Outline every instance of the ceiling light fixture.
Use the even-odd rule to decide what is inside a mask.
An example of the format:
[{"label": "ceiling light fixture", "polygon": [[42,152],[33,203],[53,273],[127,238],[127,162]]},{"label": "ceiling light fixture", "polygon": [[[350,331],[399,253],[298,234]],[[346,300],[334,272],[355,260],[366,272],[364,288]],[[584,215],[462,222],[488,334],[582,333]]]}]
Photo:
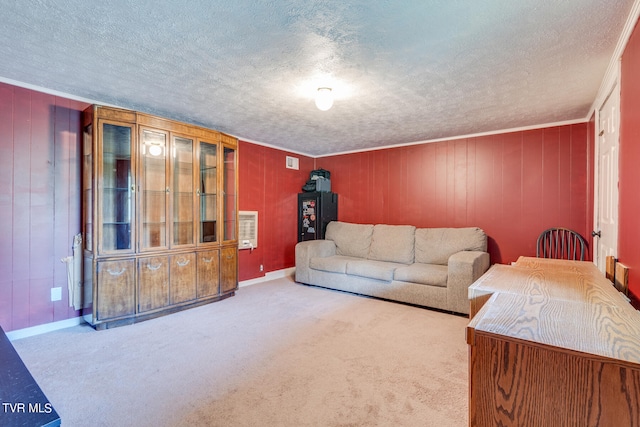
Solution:
[{"label": "ceiling light fixture", "polygon": [[319,87],[317,91],[315,102],[318,109],[322,111],[327,111],[332,107],[333,103],[333,98],[332,89],[328,87]]}]

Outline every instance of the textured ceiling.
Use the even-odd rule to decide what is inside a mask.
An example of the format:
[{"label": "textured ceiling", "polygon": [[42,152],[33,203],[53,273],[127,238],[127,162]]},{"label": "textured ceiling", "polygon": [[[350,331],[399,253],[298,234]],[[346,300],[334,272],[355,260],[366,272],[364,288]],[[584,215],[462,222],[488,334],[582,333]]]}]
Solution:
[{"label": "textured ceiling", "polygon": [[[313,156],[549,123],[585,119],[602,81],[634,0],[520,0],[304,1],[296,0],[248,1],[195,0],[183,1],[135,0],[67,1],[53,0],[23,1],[0,0],[0,78],[99,102],[142,111],[213,128],[250,140]],[[313,96],[318,86],[332,86],[336,99],[332,109],[323,113],[314,107]]]}]

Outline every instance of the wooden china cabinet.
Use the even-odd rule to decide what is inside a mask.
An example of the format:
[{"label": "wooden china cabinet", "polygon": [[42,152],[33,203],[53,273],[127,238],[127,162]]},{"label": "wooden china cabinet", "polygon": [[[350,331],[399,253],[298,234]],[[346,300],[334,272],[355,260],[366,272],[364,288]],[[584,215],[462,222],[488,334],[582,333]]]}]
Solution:
[{"label": "wooden china cabinet", "polygon": [[232,296],[238,287],[237,272],[237,139],[219,132],[138,112],[100,106],[91,106],[83,114],[83,165],[84,319],[97,329],[128,324]]}]

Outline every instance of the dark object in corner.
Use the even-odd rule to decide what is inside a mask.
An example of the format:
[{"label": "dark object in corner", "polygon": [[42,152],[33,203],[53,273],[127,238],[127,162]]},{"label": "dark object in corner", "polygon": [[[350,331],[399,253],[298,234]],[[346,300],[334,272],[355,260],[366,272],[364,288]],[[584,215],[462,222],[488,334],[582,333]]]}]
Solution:
[{"label": "dark object in corner", "polygon": [[338,195],[334,193],[324,192],[312,192],[308,193],[298,193],[298,242],[310,240],[324,239],[327,224],[331,221],[336,221],[338,216]]},{"label": "dark object in corner", "polygon": [[310,178],[302,188],[302,191],[307,192],[331,192],[331,187],[330,172],[326,170],[322,169],[317,169],[310,172]]},{"label": "dark object in corner", "polygon": [[0,400],[2,404],[0,411],[0,422],[6,426],[60,426],[61,421],[59,416],[26,367],[0,326]]}]

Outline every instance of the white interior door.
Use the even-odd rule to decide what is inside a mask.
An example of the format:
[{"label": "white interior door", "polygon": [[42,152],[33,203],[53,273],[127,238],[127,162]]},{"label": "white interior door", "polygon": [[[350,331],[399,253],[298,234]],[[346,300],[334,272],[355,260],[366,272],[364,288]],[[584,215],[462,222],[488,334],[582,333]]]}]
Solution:
[{"label": "white interior door", "polygon": [[600,270],[604,273],[606,268],[606,257],[610,255],[617,256],[618,225],[618,168],[619,146],[619,111],[620,101],[619,84],[616,84],[610,94],[599,111],[599,124],[596,155],[598,160],[597,181],[597,192],[595,212],[595,233],[593,241],[594,247],[594,261]]}]

